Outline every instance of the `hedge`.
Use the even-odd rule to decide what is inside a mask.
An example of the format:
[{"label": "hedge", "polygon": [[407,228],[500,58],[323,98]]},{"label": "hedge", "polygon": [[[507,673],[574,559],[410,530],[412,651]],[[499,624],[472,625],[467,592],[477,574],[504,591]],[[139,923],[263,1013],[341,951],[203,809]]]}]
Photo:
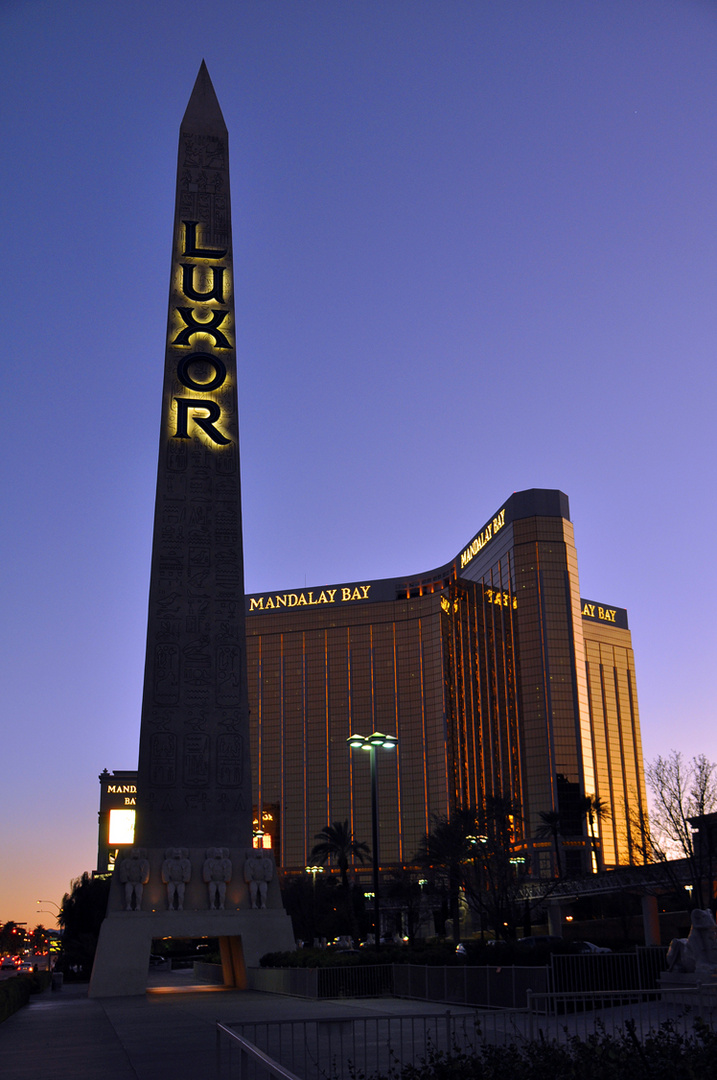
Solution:
[{"label": "hedge", "polygon": [[27,1004],[32,994],[39,993],[50,985],[50,972],[37,972],[18,975],[0,982],[0,1023]]},{"label": "hedge", "polygon": [[692,1035],[680,1034],[668,1023],[642,1039],[638,1038],[633,1024],[628,1021],[624,1034],[610,1035],[604,1032],[584,1039],[572,1038],[565,1044],[546,1041],[527,1041],[506,1046],[483,1045],[475,1052],[431,1053],[425,1062],[392,1070],[392,1080],[626,1080],[707,1080],[714,1077],[717,1058],[717,1035],[697,1019]]}]

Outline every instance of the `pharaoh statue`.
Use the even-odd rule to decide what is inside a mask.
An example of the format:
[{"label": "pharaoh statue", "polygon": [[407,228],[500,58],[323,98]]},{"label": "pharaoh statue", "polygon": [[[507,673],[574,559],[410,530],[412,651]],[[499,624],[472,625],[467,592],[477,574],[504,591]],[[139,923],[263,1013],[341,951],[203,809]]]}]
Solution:
[{"label": "pharaoh statue", "polygon": [[206,852],[206,857],[203,867],[203,879],[208,885],[209,910],[219,909],[224,910],[226,891],[226,884],[231,880],[232,872],[232,864],[228,856],[229,852],[227,848],[209,848]]},{"label": "pharaoh statue", "polygon": [[184,848],[168,848],[165,852],[165,858],[162,864],[162,880],[167,886],[168,909],[182,911],[186,883],[191,879],[191,866],[188,856],[188,850]]},{"label": "pharaoh statue", "polygon": [[119,869],[120,881],[124,886],[126,911],[140,910],[143,892],[143,886],[148,883],[150,872],[150,866],[144,849],[133,847],[128,855],[121,860]]},{"label": "pharaoh statue", "polygon": [[265,909],[268,886],[268,882],[272,880],[274,873],[274,864],[272,859],[256,850],[252,849],[248,854],[244,867],[244,879],[249,885],[251,904],[252,909]]}]

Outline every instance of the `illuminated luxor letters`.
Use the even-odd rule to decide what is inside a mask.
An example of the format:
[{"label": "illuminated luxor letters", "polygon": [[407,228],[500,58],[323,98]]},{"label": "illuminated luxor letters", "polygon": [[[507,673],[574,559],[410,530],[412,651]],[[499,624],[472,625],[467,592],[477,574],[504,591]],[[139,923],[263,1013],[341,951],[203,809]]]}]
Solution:
[{"label": "illuminated luxor letters", "polygon": [[481,531],[461,554],[460,559],[460,564],[462,570],[496,534],[505,524],[505,508],[503,508]]},{"label": "illuminated luxor letters", "polygon": [[[226,266],[206,264],[222,262],[228,249],[201,248],[198,236],[199,221],[182,221],[184,228],[184,243],[182,254],[186,258],[203,260],[203,266],[193,262],[181,262],[181,290],[186,299],[204,304],[214,303],[225,304],[225,276]],[[174,397],[176,408],[176,425],[173,438],[190,439],[191,426],[198,428],[216,445],[226,445],[231,442],[217,426],[222,414],[221,405],[209,397]],[[195,351],[181,357],[177,364],[177,378],[182,385],[194,393],[205,394],[220,388],[226,380],[227,370],[223,360],[212,352]],[[173,348],[192,348],[191,339],[200,334],[210,338],[215,350],[228,350],[232,347],[222,327],[229,313],[229,308],[210,308],[208,319],[197,317],[195,308],[177,305],[176,311],[184,325],[171,342]],[[196,378],[202,372],[203,378]]]}]

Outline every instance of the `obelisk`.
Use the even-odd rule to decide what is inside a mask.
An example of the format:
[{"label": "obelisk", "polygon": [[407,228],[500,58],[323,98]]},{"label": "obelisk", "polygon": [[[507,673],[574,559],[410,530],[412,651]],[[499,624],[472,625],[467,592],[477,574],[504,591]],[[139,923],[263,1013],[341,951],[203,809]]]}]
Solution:
[{"label": "obelisk", "polygon": [[118,862],[89,992],[95,996],[143,992],[152,937],[220,937],[226,983],[241,983],[243,963],[256,963],[263,952],[293,947],[290,921],[282,910],[271,852],[253,852],[240,483],[232,244],[227,130],[206,66],[202,64],[180,128],[172,259],[150,586],[145,674],[140,736],[135,849]]},{"label": "obelisk", "polygon": [[237,390],[227,131],[209,76],[203,63],[181,126],[149,606],[147,647],[140,741],[136,843],[159,848],[183,840],[188,844],[251,845],[251,781],[248,763],[248,717],[239,463]]}]

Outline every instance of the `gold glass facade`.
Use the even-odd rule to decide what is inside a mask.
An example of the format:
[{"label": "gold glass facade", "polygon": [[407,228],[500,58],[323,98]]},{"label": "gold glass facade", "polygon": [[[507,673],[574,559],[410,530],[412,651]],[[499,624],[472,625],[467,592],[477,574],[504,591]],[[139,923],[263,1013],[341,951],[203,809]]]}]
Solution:
[{"label": "gold glass facade", "polygon": [[629,815],[635,808],[644,815],[645,799],[633,663],[625,614],[622,627],[584,615],[567,497],[558,491],[533,490],[514,494],[454,560],[437,570],[407,578],[252,596],[247,599],[247,640],[255,805],[270,805],[279,816],[280,864],[291,873],[307,866],[316,833],[330,822],[348,820],[356,839],[371,842],[369,755],[349,751],[347,737],[379,730],[398,737],[398,749],[377,753],[381,868],[409,864],[434,815],[448,814],[454,806],[480,806],[492,794],[510,799],[515,809],[515,847],[530,859],[536,872],[551,873],[551,845],[538,837],[541,811],[560,813],[565,868],[577,874],[593,864],[584,804],[586,795],[601,798],[611,813],[596,824],[606,865],[630,862]]},{"label": "gold glass facade", "polygon": [[[621,611],[584,601],[585,616],[583,621],[596,794],[607,809],[606,818],[601,822],[602,856],[605,867],[643,861],[646,799],[633,649],[626,618],[620,620]],[[616,625],[616,621],[622,621],[624,626]]]},{"label": "gold glass facade", "polygon": [[248,658],[255,772],[257,783],[256,802],[278,804],[282,842],[281,863],[286,869],[299,870],[309,863],[315,835],[329,822],[348,819],[356,837],[371,837],[369,757],[348,749],[347,739],[353,732],[401,734],[398,750],[378,753],[379,801],[382,863],[399,864],[409,860],[420,838],[430,826],[431,814],[445,809],[449,788],[442,703],[443,682],[439,595],[390,602],[255,614],[249,619]]}]

